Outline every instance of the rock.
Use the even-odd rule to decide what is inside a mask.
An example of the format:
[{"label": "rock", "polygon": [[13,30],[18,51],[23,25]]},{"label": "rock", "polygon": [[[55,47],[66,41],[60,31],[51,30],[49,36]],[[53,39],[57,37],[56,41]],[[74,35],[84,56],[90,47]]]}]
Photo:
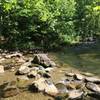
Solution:
[{"label": "rock", "polygon": [[46,83],[44,78],[41,78],[33,82],[32,86],[30,86],[34,89],[33,92],[35,90],[40,91],[40,92],[45,90],[46,86]]},{"label": "rock", "polygon": [[54,61],[50,61],[50,66],[55,67],[53,66],[57,66],[56,65]]},{"label": "rock", "polygon": [[6,55],[5,58],[10,59],[8,58],[17,57],[22,57],[22,54],[17,52],[15,53]]},{"label": "rock", "polygon": [[68,98],[71,100],[77,100],[75,99],[79,100],[78,99],[82,100],[84,93],[80,90],[71,90],[73,91],[69,91],[68,96],[69,94]]},{"label": "rock", "polygon": [[51,74],[47,73],[44,73],[43,76],[45,78],[51,78]]},{"label": "rock", "polygon": [[37,91],[44,92],[52,96],[53,96],[57,95],[58,91],[54,84],[50,81],[43,78],[41,78],[36,81],[34,81],[31,87],[32,87],[34,92],[34,90]]},{"label": "rock", "polygon": [[55,69],[53,68],[45,68],[46,73],[47,72],[50,72]]},{"label": "rock", "polygon": [[16,58],[18,64],[19,63],[25,63],[25,60],[22,58]]},{"label": "rock", "polygon": [[45,67],[53,67],[57,65],[47,57],[47,54],[36,54],[33,60],[34,63],[40,64],[44,66]]},{"label": "rock", "polygon": [[37,70],[33,70],[29,72],[28,75],[29,78],[35,78],[36,77],[38,73]]},{"label": "rock", "polygon": [[0,74],[4,73],[4,66],[2,65],[0,65]]},{"label": "rock", "polygon": [[93,77],[94,75],[94,74],[87,72],[82,72],[81,74],[89,77]]},{"label": "rock", "polygon": [[18,81],[23,80],[29,80],[29,78],[27,76],[23,75],[18,77],[17,78]]},{"label": "rock", "polygon": [[9,83],[8,83],[6,87],[3,89],[3,93],[2,94],[4,95],[1,95],[5,98],[15,96],[18,94],[19,94],[19,90],[16,85],[15,82],[11,82]]},{"label": "rock", "polygon": [[25,69],[19,69],[17,73],[17,75],[21,75],[28,74],[30,72],[30,68],[28,67],[23,68]]},{"label": "rock", "polygon": [[56,96],[59,92],[55,85],[50,81],[46,80],[47,87],[45,89],[45,93],[46,93],[51,96]]},{"label": "rock", "polygon": [[75,74],[74,77],[75,79],[80,80],[84,80],[85,78],[83,75],[79,74]]},{"label": "rock", "polygon": [[75,74],[73,73],[67,73],[66,71],[65,76],[73,77]]},{"label": "rock", "polygon": [[27,76],[22,75],[22,76],[17,77],[17,85],[20,89],[27,88],[29,79]]},{"label": "rock", "polygon": [[100,87],[97,85],[93,83],[89,82],[86,84],[86,88],[92,91],[100,94]]},{"label": "rock", "polygon": [[44,70],[46,69],[42,66],[38,66],[39,70]]},{"label": "rock", "polygon": [[50,73],[48,73],[44,70],[39,70],[38,73],[39,74],[43,77],[46,78],[50,78],[51,77]]},{"label": "rock", "polygon": [[1,64],[4,60],[5,62],[5,58],[0,58],[0,62]]},{"label": "rock", "polygon": [[18,69],[18,73],[21,74],[25,74],[29,73],[31,69],[27,66],[30,66],[32,64],[29,62],[25,62],[27,63],[22,64],[20,68]]},{"label": "rock", "polygon": [[13,67],[9,70],[12,72],[16,71],[15,70],[15,68]]},{"label": "rock", "polygon": [[59,83],[55,84],[55,85],[58,90],[60,94],[63,93],[67,93],[68,91],[66,87],[67,86],[62,83]]},{"label": "rock", "polygon": [[69,81],[71,82],[67,82],[66,85],[67,89],[70,89],[68,90],[73,89],[79,89],[83,88],[84,84],[82,81]]},{"label": "rock", "polygon": [[100,79],[95,77],[87,77],[84,79],[88,82],[99,83],[100,83]]},{"label": "rock", "polygon": [[4,67],[4,70],[10,70],[15,66],[11,63],[8,63],[10,64],[6,64]]}]

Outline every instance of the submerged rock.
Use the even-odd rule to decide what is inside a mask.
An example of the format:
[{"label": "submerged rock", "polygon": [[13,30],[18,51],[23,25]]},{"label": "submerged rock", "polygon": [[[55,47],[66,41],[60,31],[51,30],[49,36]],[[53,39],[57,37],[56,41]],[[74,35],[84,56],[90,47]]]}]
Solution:
[{"label": "submerged rock", "polygon": [[67,86],[62,83],[58,83],[56,84],[55,85],[57,89],[58,89],[59,93],[67,93],[68,91],[66,87]]},{"label": "submerged rock", "polygon": [[15,96],[19,94],[19,90],[16,85],[15,82],[11,81],[13,82],[8,83],[4,89],[3,88],[3,93],[2,94],[4,95],[1,95],[5,98]]},{"label": "submerged rock", "polygon": [[29,79],[27,76],[22,75],[18,77],[17,78],[17,85],[20,89],[27,88],[28,83]]}]

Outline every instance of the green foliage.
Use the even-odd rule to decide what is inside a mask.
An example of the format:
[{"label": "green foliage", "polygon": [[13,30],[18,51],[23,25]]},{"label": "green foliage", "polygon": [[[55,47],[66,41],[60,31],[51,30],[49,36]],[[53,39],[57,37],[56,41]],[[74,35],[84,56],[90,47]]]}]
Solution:
[{"label": "green foliage", "polygon": [[6,38],[8,38],[7,45],[9,44],[11,48],[11,46],[15,48],[21,48],[26,46],[26,48],[30,48],[35,45],[41,46],[46,48],[55,47],[56,47],[64,43],[64,44],[69,43],[75,43],[79,42],[81,37],[84,36],[86,36],[96,34],[100,32],[100,9],[99,0],[52,0],[1,0],[0,3],[0,34],[4,36]]}]

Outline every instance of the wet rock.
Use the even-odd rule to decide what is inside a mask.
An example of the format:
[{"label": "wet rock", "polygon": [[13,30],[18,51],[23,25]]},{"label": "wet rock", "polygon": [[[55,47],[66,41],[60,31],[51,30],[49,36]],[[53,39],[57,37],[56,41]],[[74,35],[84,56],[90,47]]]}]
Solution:
[{"label": "wet rock", "polygon": [[44,70],[46,69],[42,66],[38,66],[39,70]]},{"label": "wet rock", "polygon": [[29,78],[35,78],[36,77],[38,73],[37,70],[33,70],[29,72],[28,75]]},{"label": "wet rock", "polygon": [[1,64],[4,60],[5,62],[5,58],[0,58],[0,62]]},{"label": "wet rock", "polygon": [[44,70],[39,70],[38,73],[39,74],[43,77],[46,78],[50,78],[51,76],[52,75]]},{"label": "wet rock", "polygon": [[33,91],[35,90],[36,91],[44,92],[48,94],[49,95],[53,96],[57,95],[58,91],[54,84],[50,81],[43,78],[41,78],[36,81],[34,81],[31,87],[32,87]]},{"label": "wet rock", "polygon": [[53,68],[45,68],[46,73],[47,72],[50,72],[55,69]]},{"label": "wet rock", "polygon": [[21,75],[28,74],[30,72],[30,68],[28,67],[24,67],[26,68],[20,69],[18,70],[16,74],[17,75]]},{"label": "wet rock", "polygon": [[9,58],[7,59],[14,57],[22,57],[22,54],[17,52],[15,53],[6,55],[5,58]]},{"label": "wet rock", "polygon": [[86,94],[91,98],[86,100],[100,100],[100,94],[95,92],[90,93]]},{"label": "wet rock", "polygon": [[56,96],[59,92],[55,85],[50,81],[46,80],[47,87],[45,89],[45,93],[46,93],[51,96]]},{"label": "wet rock", "polygon": [[36,54],[33,60],[34,63],[40,64],[44,66],[45,67],[51,67],[52,65],[52,67],[57,65],[47,57],[47,54]]},{"label": "wet rock", "polygon": [[86,84],[87,89],[91,90],[92,91],[100,94],[100,87],[97,85],[93,83],[89,82]]},{"label": "wet rock", "polygon": [[99,83],[100,83],[100,79],[95,77],[87,77],[84,79],[88,82]]},{"label": "wet rock", "polygon": [[41,78],[33,82],[32,86],[30,87],[34,88],[33,91],[35,90],[40,91],[40,92],[45,90],[46,86],[46,83],[44,78]]},{"label": "wet rock", "polygon": [[73,73],[67,73],[66,71],[65,76],[73,77],[75,74]]},{"label": "wet rock", "polygon": [[9,70],[12,72],[16,71],[15,70],[15,67],[13,67]]},{"label": "wet rock", "polygon": [[43,76],[45,78],[51,78],[51,74],[49,73],[44,73]]},{"label": "wet rock", "polygon": [[66,87],[70,90],[71,89],[80,89],[84,87],[84,83],[81,81],[71,81],[66,83]]},{"label": "wet rock", "polygon": [[18,77],[17,78],[18,82],[20,80],[29,80],[29,78],[27,76],[23,75]]},{"label": "wet rock", "polygon": [[59,83],[55,84],[55,85],[58,90],[60,94],[63,93],[67,93],[68,91],[66,87],[67,86],[62,83]]},{"label": "wet rock", "polygon": [[24,89],[28,87],[28,83],[29,79],[27,76],[22,75],[22,76],[17,77],[17,85],[20,89]]},{"label": "wet rock", "polygon": [[16,58],[18,64],[19,63],[25,63],[25,60],[22,58]]},{"label": "wet rock", "polygon": [[69,95],[68,99],[69,97],[69,100],[74,100],[78,99],[82,100],[84,93],[80,90],[71,90],[73,91],[69,91],[68,95]]},{"label": "wet rock", "polygon": [[0,74],[4,73],[4,66],[2,65],[0,65]]},{"label": "wet rock", "polygon": [[21,74],[25,74],[29,73],[31,69],[27,66],[30,66],[32,64],[29,62],[25,62],[27,63],[22,64],[20,68],[18,69],[18,73]]},{"label": "wet rock", "polygon": [[75,74],[74,77],[75,79],[80,80],[84,80],[85,78],[83,75],[79,74]]},{"label": "wet rock", "polygon": [[82,72],[81,74],[89,77],[93,77],[95,75],[92,73],[86,72]]},{"label": "wet rock", "polygon": [[7,85],[3,90],[2,96],[5,98],[15,96],[19,94],[19,90],[16,85],[15,82],[11,81],[13,82],[8,83]]},{"label": "wet rock", "polygon": [[11,70],[14,66],[11,62],[10,64],[6,64],[4,67],[4,70]]}]

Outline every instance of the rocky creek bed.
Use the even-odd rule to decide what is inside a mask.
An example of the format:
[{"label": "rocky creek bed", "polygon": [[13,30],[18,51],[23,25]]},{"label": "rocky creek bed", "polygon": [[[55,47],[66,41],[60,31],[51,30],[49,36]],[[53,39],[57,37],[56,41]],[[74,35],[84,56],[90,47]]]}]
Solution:
[{"label": "rocky creek bed", "polygon": [[96,76],[91,73],[86,73],[77,71],[77,70],[66,68],[59,68],[57,64],[48,57],[48,54],[34,54],[30,57],[31,56],[25,56],[21,53],[17,52],[7,53],[3,52],[5,53],[1,53],[0,58],[0,100],[100,100],[100,78]]}]

